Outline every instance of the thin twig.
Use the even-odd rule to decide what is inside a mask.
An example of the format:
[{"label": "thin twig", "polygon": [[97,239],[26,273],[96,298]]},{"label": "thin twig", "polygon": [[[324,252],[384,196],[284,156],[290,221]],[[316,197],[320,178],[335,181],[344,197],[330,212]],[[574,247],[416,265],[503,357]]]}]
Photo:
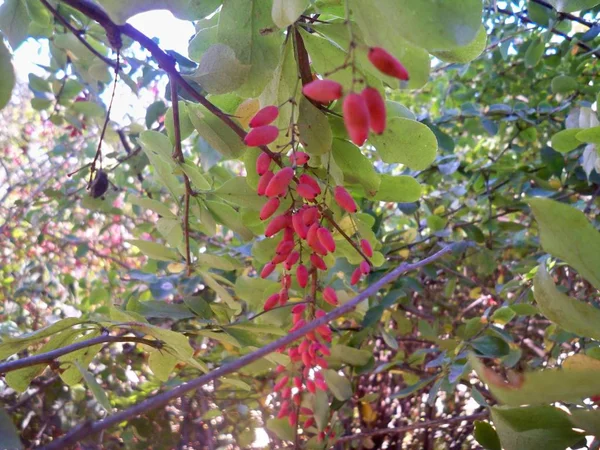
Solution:
[{"label": "thin twig", "polygon": [[110,427],[149,411],[165,405],[170,401],[221,377],[238,371],[242,368],[301,338],[318,327],[326,324],[354,310],[358,304],[376,294],[380,289],[407,272],[419,269],[441,258],[455,249],[457,245],[449,245],[430,256],[412,264],[405,263],[400,265],[346,303],[334,309],[327,314],[314,320],[297,330],[253,352],[247,354],[204,375],[193,379],[169,391],[163,392],[147,399],[135,405],[98,421],[88,421],[75,427],[62,437],[41,448],[44,450],[58,450]]},{"label": "thin twig", "polygon": [[106,343],[123,342],[131,342],[142,343],[154,347],[161,345],[160,341],[150,340],[132,336],[97,336],[97,337],[74,343],[64,347],[44,353],[33,355],[29,357],[22,358],[0,364],[0,374],[5,374],[12,371],[41,364],[48,364],[60,357],[69,353],[95,345]]}]

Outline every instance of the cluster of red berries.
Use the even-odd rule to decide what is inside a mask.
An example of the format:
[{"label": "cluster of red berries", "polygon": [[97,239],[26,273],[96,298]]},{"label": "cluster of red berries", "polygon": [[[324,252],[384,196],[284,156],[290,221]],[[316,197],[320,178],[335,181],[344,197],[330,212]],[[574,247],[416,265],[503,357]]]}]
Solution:
[{"label": "cluster of red berries", "polygon": [[[386,109],[384,100],[377,89],[366,86],[360,94],[352,92],[345,95],[342,107],[345,126],[352,142],[359,146],[363,145],[367,139],[370,131],[379,134],[383,133],[386,127]],[[401,80],[409,80],[408,72],[401,63],[384,49],[377,47],[369,49],[368,57],[372,64],[380,71],[385,74]],[[304,86],[303,91],[304,95],[313,100],[322,103],[327,103],[342,98],[343,94],[342,85],[332,80],[324,79],[314,81]]]}]

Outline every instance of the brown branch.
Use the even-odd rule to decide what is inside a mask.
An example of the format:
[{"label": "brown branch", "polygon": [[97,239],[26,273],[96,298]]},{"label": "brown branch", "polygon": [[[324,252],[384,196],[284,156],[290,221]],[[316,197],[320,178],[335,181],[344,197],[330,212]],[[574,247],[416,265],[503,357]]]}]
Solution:
[{"label": "brown branch", "polygon": [[436,253],[413,264],[403,263],[374,283],[352,299],[323,316],[314,320],[297,330],[255,351],[245,355],[206,374],[191,380],[173,389],[148,398],[133,406],[98,421],[88,421],[75,427],[62,437],[41,448],[44,450],[57,450],[62,449],[89,436],[149,411],[165,405],[170,401],[221,377],[236,372],[242,368],[301,338],[318,327],[326,324],[354,310],[357,305],[372,296],[377,294],[380,289],[407,272],[419,269],[439,259],[452,251],[457,246],[449,245]]},{"label": "brown branch", "polygon": [[476,420],[485,418],[489,415],[489,411],[485,410],[471,415],[446,418],[417,423],[401,427],[385,429],[381,429],[350,435],[340,437],[336,442],[336,444],[347,442],[354,440],[359,439],[390,434],[400,434],[419,429],[425,429],[436,428],[440,426],[453,423],[466,421],[469,422]]},{"label": "brown branch", "polygon": [[72,32],[79,41],[93,54],[109,66],[116,70],[120,70],[118,63],[110,59],[103,55],[99,52],[85,40],[81,34],[81,31],[72,26],[57,10],[50,5],[47,0],[40,0],[43,5],[50,11],[55,18],[65,26],[68,30]]},{"label": "brown branch", "polygon": [[[560,20],[561,19],[566,19],[577,22],[586,26],[590,28],[594,26],[595,24],[584,19],[583,18],[570,13],[564,12],[560,12],[555,10]],[[548,9],[554,10],[552,5],[543,0],[531,0],[531,2],[535,3],[544,7]]]},{"label": "brown branch", "polygon": [[[182,165],[185,161],[182,149],[181,139],[180,122],[179,105],[177,89],[177,82],[172,76],[170,79],[171,95],[174,129],[175,147],[172,157]],[[189,178],[185,172],[183,172],[183,177],[185,185],[184,206],[184,217],[183,219],[184,225],[185,247],[187,274],[189,277],[192,272],[192,268],[190,246],[190,233],[189,220],[190,198],[193,194]]]},{"label": "brown branch", "polygon": [[58,358],[69,353],[95,345],[106,343],[123,342],[132,342],[141,343],[157,348],[163,345],[158,341],[145,339],[137,337],[117,336],[111,336],[105,335],[74,343],[64,347],[44,353],[33,355],[29,357],[22,358],[0,364],[0,374],[5,374],[12,371],[41,364],[49,364]]}]

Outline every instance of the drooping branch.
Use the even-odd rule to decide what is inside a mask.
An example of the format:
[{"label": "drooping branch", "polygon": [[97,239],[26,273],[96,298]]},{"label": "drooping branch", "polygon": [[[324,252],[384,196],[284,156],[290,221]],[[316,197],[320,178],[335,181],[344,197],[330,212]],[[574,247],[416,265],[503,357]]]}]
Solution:
[{"label": "drooping branch", "polygon": [[463,244],[454,244],[445,247],[432,255],[415,263],[403,263],[374,283],[352,299],[323,316],[312,321],[301,328],[251,353],[245,355],[208,373],[187,382],[171,390],[149,398],[131,407],[98,421],[92,422],[86,422],[74,428],[68,434],[41,448],[47,450],[55,450],[62,449],[89,436],[149,411],[165,405],[170,401],[221,377],[233,373],[250,364],[301,338],[318,327],[326,324],[354,310],[358,304],[376,294],[380,289],[407,272],[419,269],[441,258]]},{"label": "drooping branch", "polygon": [[402,427],[382,429],[379,429],[340,437],[336,442],[340,444],[354,440],[390,434],[402,434],[413,430],[437,428],[443,425],[466,421],[469,422],[485,418],[489,415],[489,411],[487,410],[473,414],[472,415],[452,417],[441,419],[437,419],[413,424]]},{"label": "drooping branch", "polygon": [[99,336],[71,344],[61,348],[44,353],[38,354],[8,362],[0,363],[0,374],[5,374],[12,371],[41,364],[50,364],[58,358],[72,352],[100,344],[120,342],[129,342],[142,343],[154,347],[162,345],[159,341],[145,339],[133,336],[113,336],[106,335]]}]

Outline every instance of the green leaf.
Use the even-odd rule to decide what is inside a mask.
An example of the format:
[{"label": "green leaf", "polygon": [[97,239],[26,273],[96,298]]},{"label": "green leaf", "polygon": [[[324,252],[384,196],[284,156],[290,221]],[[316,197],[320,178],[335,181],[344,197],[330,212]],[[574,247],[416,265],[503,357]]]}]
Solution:
[{"label": "green leaf", "polygon": [[353,394],[352,387],[349,381],[346,377],[341,375],[334,370],[326,369],[323,373],[325,380],[329,388],[333,394],[335,398],[341,401],[345,401],[352,397]]},{"label": "green leaf", "polygon": [[525,63],[526,67],[531,68],[535,67],[540,61],[545,51],[545,42],[538,38],[530,43],[525,54]]},{"label": "green leaf", "polygon": [[582,130],[579,128],[572,128],[563,130],[553,135],[551,139],[551,144],[553,149],[561,153],[565,153],[575,149],[583,143],[577,139],[577,135]]},{"label": "green leaf", "polygon": [[220,299],[226,303],[231,309],[235,310],[239,310],[242,306],[238,303],[237,303],[225,287],[223,287],[212,275],[206,271],[200,270],[198,272],[201,274],[206,285],[216,293]]},{"label": "green leaf", "polygon": [[414,170],[422,170],[428,167],[435,159],[437,148],[437,139],[431,130],[425,125],[419,122],[403,118],[396,117],[390,120],[384,133],[380,135],[370,135],[370,141],[373,145],[384,162],[389,163],[399,163],[404,164]]},{"label": "green leaf", "polygon": [[160,261],[179,261],[179,255],[171,249],[161,244],[154,242],[138,239],[132,239],[127,241],[131,244],[139,248],[142,253],[150,258]]},{"label": "green leaf", "polygon": [[293,441],[295,434],[295,430],[291,427],[287,418],[278,419],[272,418],[267,420],[266,427],[269,431],[273,432],[279,439],[286,441]]},{"label": "green leaf", "polygon": [[173,13],[177,18],[185,20],[197,20],[205,17],[216,10],[222,2],[222,0],[129,0],[125,2],[118,0],[98,0],[113,20],[118,24],[124,24],[128,18],[140,13],[151,10],[166,9]]},{"label": "green leaf", "polygon": [[327,394],[324,391],[318,390],[314,396],[313,408],[316,425],[319,430],[323,430],[328,424],[330,419],[330,411],[329,402]]},{"label": "green leaf", "polygon": [[[353,13],[359,10],[362,16],[366,16],[369,20],[356,18],[364,34],[381,32],[377,28],[392,28],[395,32],[415,45],[431,50],[446,50],[468,45],[475,39],[482,23],[482,3],[478,0],[363,0],[352,4]],[[386,47],[395,48],[395,43],[392,39]],[[392,33],[387,30],[383,33]],[[375,30],[370,29],[375,26]]]},{"label": "green leaf", "polygon": [[[79,362],[84,367],[88,367],[91,362],[104,345],[98,344],[83,348],[60,357],[58,360],[64,370],[59,374],[65,384],[72,386],[79,383],[82,377],[74,363]],[[76,343],[84,341],[100,336],[100,330],[96,329],[86,335],[78,337],[72,341]]]},{"label": "green leaf", "polygon": [[279,61],[279,45],[282,39],[282,35],[275,31],[276,27],[271,18],[271,2],[262,0],[225,0],[221,9],[217,37],[219,42],[230,47],[241,64],[250,66],[246,81],[238,91],[243,97],[255,97],[264,89]]},{"label": "green leaf", "polygon": [[188,107],[189,118],[201,137],[215,150],[227,158],[236,158],[241,155],[245,147],[240,137],[220,119],[211,113],[203,106],[189,104]]},{"label": "green leaf", "polygon": [[11,418],[4,409],[0,409],[0,448],[8,450],[21,450],[23,447],[19,437],[19,433]]},{"label": "green leaf", "polygon": [[299,109],[298,129],[299,133],[299,138],[306,152],[312,155],[322,155],[329,152],[332,146],[332,134],[328,119],[325,114],[313,105],[306,97],[302,96],[300,100]]},{"label": "green leaf", "polygon": [[588,143],[592,143],[597,145],[600,144],[600,125],[595,127],[587,128],[580,131],[576,134],[576,139],[582,142]]},{"label": "green leaf", "polygon": [[507,450],[537,450],[541,449],[548,450],[563,450],[574,444],[583,438],[583,434],[573,431],[567,414],[560,409],[550,406],[539,406],[523,408],[509,408],[495,407],[491,408],[491,415],[503,448]]},{"label": "green leaf", "polygon": [[213,193],[217,196],[237,206],[253,209],[259,211],[265,203],[265,198],[258,196],[255,190],[251,188],[247,182],[245,177],[238,177],[240,176],[229,179]]},{"label": "green leaf", "polygon": [[407,397],[415,392],[420,390],[431,383],[438,378],[436,375],[423,379],[422,379],[415,383],[406,387],[395,393],[390,396],[390,398],[403,398]]},{"label": "green leaf", "polygon": [[[187,103],[184,101],[179,101],[179,111],[180,133],[181,140],[185,140],[195,130],[189,118]],[[168,135],[172,143],[175,144],[175,139],[173,117],[173,112],[172,107],[169,107],[166,112],[164,116],[164,125]]]},{"label": "green leaf", "polygon": [[212,188],[210,184],[200,170],[201,169],[189,160],[180,165],[181,168],[189,178],[193,186],[197,189],[206,191]]},{"label": "green leaf", "polygon": [[599,4],[600,4],[600,0],[547,0],[557,11],[562,12],[573,12],[591,8]]},{"label": "green leaf", "polygon": [[490,319],[492,322],[497,323],[501,325],[504,325],[510,322],[517,314],[511,307],[501,307],[493,313]]},{"label": "green leaf", "polygon": [[0,30],[7,38],[13,51],[15,50],[24,42],[28,35],[28,27],[31,20],[24,0],[5,0],[3,4],[0,7]]},{"label": "green leaf", "polygon": [[347,346],[338,344],[339,345],[334,345],[331,349],[331,354],[330,358],[334,360],[338,360],[344,363],[354,366],[363,366],[368,363],[372,356],[372,351],[362,350]]},{"label": "green leaf", "polygon": [[578,89],[578,83],[576,79],[572,77],[564,75],[561,75],[553,78],[551,84],[551,88],[553,93],[567,93]]},{"label": "green leaf", "polygon": [[190,297],[184,297],[183,300],[186,306],[190,309],[199,317],[203,319],[209,319],[213,317],[213,313],[208,302],[199,296],[194,296]]},{"label": "green leaf", "polygon": [[218,23],[220,15],[219,13],[215,13],[210,19],[203,19],[196,23],[197,34],[190,40],[188,47],[188,54],[190,58],[195,61],[200,61],[203,54],[207,51],[209,47],[217,42]]},{"label": "green leaf", "polygon": [[177,357],[163,349],[159,349],[148,346],[144,346],[149,355],[148,360],[148,364],[150,369],[156,377],[159,380],[164,382],[168,380],[170,376],[173,372],[178,361]]},{"label": "green leaf", "polygon": [[598,325],[600,322],[600,309],[589,304],[572,298],[560,292],[556,287],[552,278],[548,273],[544,263],[538,269],[534,279],[534,295],[539,309],[542,314],[565,330],[586,337],[596,339],[600,339],[600,329]]},{"label": "green leaf", "polygon": [[[534,405],[545,404],[559,401],[576,402],[598,393],[597,379],[600,374],[600,367],[581,364],[569,364],[566,360],[561,369],[547,369],[540,371],[527,372],[517,375],[519,379],[511,384],[506,382],[494,371],[485,367],[477,358],[471,356],[469,360],[481,380],[489,386],[491,392],[500,402],[510,406],[517,406],[525,404]],[[583,356],[590,360],[594,359]]]},{"label": "green leaf", "polygon": [[208,266],[213,269],[228,271],[238,269],[244,267],[236,259],[205,253],[200,254],[196,255],[197,263]]},{"label": "green leaf", "polygon": [[349,183],[358,183],[362,185],[368,195],[374,195],[379,188],[381,181],[380,177],[375,170],[372,161],[362,153],[360,149],[348,141],[337,138],[334,138],[332,148],[332,155],[335,161],[344,174],[344,180]]},{"label": "green leaf", "polygon": [[148,158],[156,174],[157,179],[168,189],[172,196],[176,199],[183,193],[183,186],[172,173],[176,166],[174,161],[171,156],[173,147],[168,137],[163,134],[153,131],[145,131],[140,134],[139,141],[145,154]]},{"label": "green leaf", "polygon": [[247,391],[251,391],[252,389],[250,385],[241,380],[233,378],[222,377],[220,380],[225,385],[233,386],[241,389]]},{"label": "green leaf", "polygon": [[541,242],[543,249],[553,256],[562,259],[577,270],[582,276],[600,290],[600,234],[589,222],[583,212],[565,204],[548,199],[536,198],[528,201],[540,228]]},{"label": "green leaf", "polygon": [[207,201],[206,206],[216,221],[220,223],[235,232],[239,234],[242,239],[246,240],[250,240],[254,235],[248,228],[244,226],[240,218],[240,214],[230,206],[216,201]]},{"label": "green leaf", "polygon": [[406,203],[418,201],[421,195],[422,187],[413,177],[405,175],[398,175],[396,176],[384,174],[381,177],[381,183],[377,192],[373,199],[378,201],[389,202],[401,202]]},{"label": "green leaf", "polygon": [[492,357],[499,357],[504,356],[508,354],[510,350],[509,345],[502,339],[498,337],[489,335],[479,337],[471,342],[472,347],[476,350],[481,354],[485,356]]},{"label": "green leaf", "polygon": [[127,311],[131,311],[141,315],[147,318],[168,318],[176,320],[190,318],[195,316],[185,305],[172,303],[166,303],[165,301],[155,300],[150,300],[140,301],[136,298],[130,298],[127,304]]},{"label": "green leaf", "polygon": [[106,113],[103,107],[95,102],[87,101],[79,101],[73,103],[70,108],[73,112],[78,113],[90,118],[104,118]]},{"label": "green leaf", "polygon": [[166,218],[176,218],[177,216],[163,203],[153,199],[136,197],[131,194],[128,198],[129,203],[136,205],[149,210],[153,211]]},{"label": "green leaf", "polygon": [[2,77],[0,79],[0,110],[6,106],[10,100],[12,95],[12,91],[15,84],[15,74],[11,59],[11,55],[5,44],[0,33],[0,73],[2,73]]},{"label": "green leaf", "polygon": [[489,450],[502,450],[500,441],[498,436],[495,430],[488,422],[480,421],[475,421],[474,436],[476,440],[484,449]]},{"label": "green leaf", "polygon": [[100,385],[97,381],[95,377],[81,365],[75,360],[74,364],[81,374],[91,392],[98,403],[106,412],[110,412],[112,410],[110,402],[106,393],[104,389]]},{"label": "green leaf", "polygon": [[294,23],[306,9],[310,4],[309,0],[273,0],[273,3],[271,13],[273,22],[280,28],[285,28]]},{"label": "green leaf", "polygon": [[593,410],[571,409],[569,418],[575,427],[585,430],[588,433],[595,436],[600,436],[600,409]]},{"label": "green leaf", "polygon": [[250,72],[251,67],[246,64],[242,64],[237,58],[233,49],[224,44],[216,43],[209,47],[203,54],[199,64],[194,73],[186,77],[194,81],[203,87],[209,94],[222,94],[234,91],[244,83]]},{"label": "green leaf", "polygon": [[154,123],[159,121],[160,117],[165,115],[167,108],[166,104],[161,100],[160,100],[153,103],[147,108],[145,118],[145,124],[147,128],[151,128]]},{"label": "green leaf", "polygon": [[432,54],[443,61],[451,63],[459,63],[463,64],[474,60],[482,54],[486,47],[487,41],[487,35],[484,27],[480,26],[479,30],[474,40],[464,46],[455,49],[443,51],[432,52]]}]

